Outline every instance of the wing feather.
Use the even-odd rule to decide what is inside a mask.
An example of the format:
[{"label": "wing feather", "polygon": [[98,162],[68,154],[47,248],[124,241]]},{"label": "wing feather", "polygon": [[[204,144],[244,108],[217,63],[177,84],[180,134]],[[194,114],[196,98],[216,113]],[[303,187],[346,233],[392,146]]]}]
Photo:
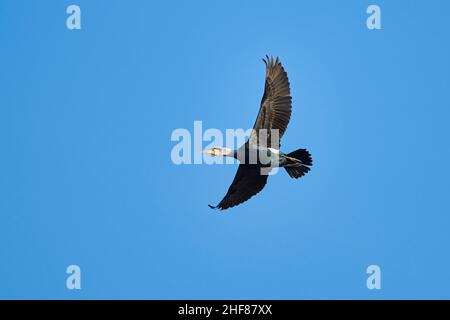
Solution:
[{"label": "wing feather", "polygon": [[[290,121],[292,105],[292,99],[290,93],[290,85],[287,74],[277,56],[276,60],[273,59],[275,58],[266,56],[263,60],[266,66],[266,71],[265,88],[259,112],[253,128],[253,130],[249,140],[249,143],[271,147],[272,144],[270,139],[271,129],[277,129],[280,139],[284,134]],[[267,129],[267,141],[258,141],[258,137],[261,129]]]},{"label": "wing feather", "polygon": [[222,210],[230,208],[240,204],[246,201],[261,191],[264,187],[268,179],[268,175],[261,174],[260,167],[256,166],[257,165],[240,164],[237,171],[234,179],[232,183],[229,188],[227,193],[217,206],[211,206],[209,207],[220,209]]}]

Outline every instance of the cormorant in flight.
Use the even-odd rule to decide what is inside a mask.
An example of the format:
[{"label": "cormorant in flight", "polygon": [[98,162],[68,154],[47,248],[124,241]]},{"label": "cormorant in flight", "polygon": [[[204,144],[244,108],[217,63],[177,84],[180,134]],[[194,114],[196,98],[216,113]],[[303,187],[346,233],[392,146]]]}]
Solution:
[{"label": "cormorant in flight", "polygon": [[279,59],[267,56],[263,60],[266,66],[265,88],[259,112],[248,141],[237,150],[220,147],[216,147],[206,152],[214,156],[228,156],[238,159],[240,163],[234,179],[225,196],[218,205],[208,207],[224,210],[240,204],[246,201],[263,189],[268,179],[268,172],[274,167],[284,167],[291,178],[297,179],[305,175],[312,165],[312,159],[307,149],[300,149],[285,155],[279,148],[279,141],[286,130],[290,119],[292,100],[290,93],[290,84],[286,73]]}]

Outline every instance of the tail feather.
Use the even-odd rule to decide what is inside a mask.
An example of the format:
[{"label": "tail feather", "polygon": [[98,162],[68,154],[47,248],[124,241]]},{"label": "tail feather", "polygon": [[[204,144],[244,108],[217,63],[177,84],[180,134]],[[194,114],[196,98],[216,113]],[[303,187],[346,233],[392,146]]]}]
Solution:
[{"label": "tail feather", "polygon": [[288,154],[286,155],[289,157],[294,158],[301,161],[302,164],[305,165],[311,166],[312,164],[312,158],[309,152],[305,149],[299,149],[295,151]]},{"label": "tail feather", "polygon": [[290,177],[297,179],[303,176],[311,170],[308,166],[312,166],[312,158],[309,152],[305,149],[300,149],[286,155],[293,160],[293,162],[285,166],[285,168]]}]

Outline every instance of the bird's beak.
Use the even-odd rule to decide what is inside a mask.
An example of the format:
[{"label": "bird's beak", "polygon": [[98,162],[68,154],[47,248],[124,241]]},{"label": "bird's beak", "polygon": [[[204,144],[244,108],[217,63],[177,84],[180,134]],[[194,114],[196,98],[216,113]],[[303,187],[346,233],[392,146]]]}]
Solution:
[{"label": "bird's beak", "polygon": [[204,150],[203,152],[211,155],[215,155],[215,151],[212,149],[208,150]]}]

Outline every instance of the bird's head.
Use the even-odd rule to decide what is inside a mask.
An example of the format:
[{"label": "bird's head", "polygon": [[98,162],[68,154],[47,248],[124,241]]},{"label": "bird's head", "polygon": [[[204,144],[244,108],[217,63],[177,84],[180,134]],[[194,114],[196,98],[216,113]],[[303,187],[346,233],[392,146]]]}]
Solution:
[{"label": "bird's head", "polygon": [[205,153],[207,153],[213,156],[233,156],[233,152],[231,149],[222,147],[214,147],[214,148],[207,150],[205,150]]}]

